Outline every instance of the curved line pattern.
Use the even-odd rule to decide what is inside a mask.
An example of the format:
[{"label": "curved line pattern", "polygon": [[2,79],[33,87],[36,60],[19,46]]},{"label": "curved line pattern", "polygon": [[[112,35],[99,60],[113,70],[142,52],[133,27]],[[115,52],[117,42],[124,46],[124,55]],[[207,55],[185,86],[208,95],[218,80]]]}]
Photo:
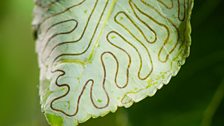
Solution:
[{"label": "curved line pattern", "polygon": [[[153,69],[150,69],[148,74],[144,77],[140,77],[142,76],[140,74],[142,70],[142,66],[143,62],[142,64],[142,59],[141,55],[139,51],[133,44],[120,34],[119,33],[115,31],[111,31],[110,33],[109,32],[107,38],[110,43],[113,43],[108,39],[110,38],[108,38],[110,34],[115,34],[119,36],[122,40],[132,47],[137,53],[140,60],[140,64],[138,72],[138,75],[139,79],[144,80],[148,78],[152,72]],[[148,53],[149,58],[152,65],[152,62],[150,54]],[[147,50],[145,46],[141,43],[142,47],[143,45],[146,50]],[[131,56],[129,55],[130,57],[131,60]],[[129,54],[128,52],[126,51],[128,54]]]},{"label": "curved line pattern", "polygon": [[[178,44],[179,38],[179,30],[175,24],[168,18],[167,18],[157,9],[148,3],[147,3],[143,0],[141,0],[141,2],[158,13],[158,14],[169,22],[174,27],[176,31],[175,33],[177,34],[177,38],[173,48],[170,50],[166,56],[165,60],[162,60],[161,57],[162,52],[165,48],[166,44],[167,46],[168,40],[167,38],[166,41],[165,40],[163,46],[160,50],[158,56],[159,61],[164,63],[167,62],[168,58],[169,59],[170,54],[174,51]],[[168,32],[168,33],[170,37],[170,32],[169,28],[165,25],[166,28]],[[137,9],[140,11],[141,11],[139,8]],[[137,7],[136,4],[135,6]]]},{"label": "curved line pattern", "polygon": [[184,8],[183,12],[184,10],[183,14],[184,12],[182,19],[181,16],[181,9],[180,0],[178,0],[178,18],[180,21],[184,21],[185,20],[186,6],[186,2],[185,4],[186,0],[184,0],[184,6],[183,4]]},{"label": "curved line pattern", "polygon": [[[92,42],[93,38],[95,35],[97,29],[100,23],[101,18],[102,20],[103,13],[104,13],[109,1],[107,1],[105,6],[103,10],[99,20],[92,36],[90,43],[89,43],[87,48],[82,52],[78,54],[62,54],[58,56],[54,59],[53,63],[56,62],[57,59],[61,57],[66,55],[70,55],[74,56],[76,55],[80,55],[86,52],[90,46]],[[92,96],[92,91],[94,83],[94,81],[90,79],[91,80],[89,80],[86,82],[84,87],[88,86],[87,85],[90,81],[92,82],[91,91],[91,100],[93,104],[96,108],[101,109],[107,107],[109,103],[109,97],[107,91],[106,93],[105,84],[105,79],[103,79],[103,88],[107,96],[108,101],[106,105],[101,107],[98,107],[94,102]],[[70,115],[70,114],[65,113],[63,110],[58,110],[60,109],[53,108],[53,104],[51,101],[51,108],[56,111],[60,112],[68,116],[75,116],[77,114],[78,110],[78,105],[80,100],[85,88],[83,88],[81,95],[79,97],[77,105],[76,109],[77,108],[75,113]],[[68,92],[63,95],[54,99],[53,101],[55,101],[64,97],[68,94]],[[94,8],[96,7],[98,0],[97,0],[96,5],[95,3]],[[57,82],[56,81],[56,85],[59,86]],[[65,73],[62,75],[61,75],[62,77]],[[106,77],[106,73],[104,73],[105,75]],[[84,31],[83,33],[85,33]],[[102,59],[101,60],[102,62]]]},{"label": "curved line pattern", "polygon": [[[184,0],[183,10],[184,12],[182,13],[184,13],[182,18],[181,16],[181,9],[180,0],[177,0],[178,6],[178,18],[180,21],[184,21],[185,19],[186,13],[185,15],[186,11],[186,2],[185,1],[187,0]],[[165,3],[163,3],[165,2],[161,0],[157,0],[157,1],[168,9],[172,9],[174,7],[174,3],[173,0],[169,0],[171,1],[171,5],[170,6]]]},{"label": "curved line pattern", "polygon": [[[97,0],[94,5],[93,9],[91,11],[90,15],[87,20],[87,22],[85,26],[83,31],[78,39],[70,41],[61,42],[53,47],[50,52],[47,56],[46,59],[48,59],[55,49],[60,46],[67,44],[70,44],[79,42],[83,37],[89,24],[91,18],[96,8],[98,1],[99,0]],[[47,44],[46,45],[44,48],[46,48]],[[95,30],[96,32],[96,29]],[[48,42],[49,44],[49,41]]]},{"label": "curved line pattern", "polygon": [[[75,111],[70,114],[61,109],[55,107],[54,105],[56,101],[65,97],[69,94],[71,87],[67,83],[59,84],[59,79],[64,76],[65,76],[66,72],[60,69],[54,70],[50,70],[52,74],[60,73],[57,77],[55,81],[55,85],[60,88],[64,88],[68,90],[65,93],[53,99],[50,103],[50,108],[55,111],[63,114],[69,117],[76,116],[79,110],[81,99],[88,85],[90,85],[89,97],[93,106],[97,109],[103,109],[109,106],[110,102],[109,94],[106,88],[107,71],[106,66],[104,59],[104,56],[109,55],[116,63],[116,67],[115,71],[114,82],[118,89],[122,89],[127,88],[130,80],[130,68],[135,65],[132,62],[132,57],[128,50],[121,47],[117,44],[119,42],[114,42],[110,39],[113,34],[120,38],[122,42],[124,42],[130,46],[136,53],[138,55],[139,61],[137,76],[139,80],[145,80],[149,78],[153,71],[154,67],[151,55],[148,47],[158,42],[158,36],[156,32],[142,17],[143,16],[162,28],[165,32],[164,40],[163,41],[162,46],[158,51],[158,60],[162,63],[166,63],[169,59],[169,57],[174,51],[177,47],[180,39],[180,32],[178,27],[172,20],[167,17],[156,8],[149,3],[145,2],[145,0],[139,0],[143,5],[149,8],[154,11],[164,20],[171,24],[172,28],[162,22],[157,20],[152,16],[148,14],[141,8],[132,0],[128,0],[129,5],[134,17],[133,17],[123,10],[115,13],[113,22],[120,27],[132,37],[147,53],[147,57],[151,66],[148,67],[147,74],[144,76],[141,75],[143,67],[143,61],[144,57],[142,57],[139,46],[135,46],[134,42],[129,41],[127,37],[122,35],[117,30],[112,30],[106,34],[106,39],[109,45],[111,45],[122,52],[127,56],[128,60],[127,67],[122,68],[117,57],[113,52],[105,50],[100,54],[100,60],[103,74],[102,81],[100,84],[106,97],[106,101],[104,105],[97,105],[96,100],[94,96],[94,86],[96,82],[91,78],[87,80],[79,93],[75,109]],[[63,53],[55,56],[52,60],[50,69],[52,69],[54,64],[60,61],[62,57],[69,56],[79,56],[87,52],[91,46],[98,30],[100,26],[101,21],[109,4],[109,0],[107,0],[97,21],[90,39],[87,45],[81,52]],[[44,32],[44,38],[40,41],[43,41],[51,31],[51,29],[68,22],[74,22],[74,26],[71,30],[57,33],[55,33],[49,37],[44,45],[43,49],[38,53],[43,54],[48,48],[51,41],[56,37],[62,35],[67,35],[74,32],[77,28],[79,26],[79,22],[75,19],[69,19],[60,21],[48,27]],[[90,15],[88,15],[86,23],[80,36],[76,40],[59,42],[53,46],[49,52],[45,57],[41,59],[43,63],[49,63],[44,61],[47,60],[53,55],[55,50],[61,46],[67,44],[73,44],[81,41],[87,30],[94,13],[97,12],[96,10],[99,0],[95,0],[93,7],[91,10]],[[42,25],[49,20],[54,17],[59,16],[67,12],[72,8],[77,7],[85,2],[87,0],[82,0],[82,1],[65,9],[61,11],[44,18],[38,26],[37,31],[40,30]],[[184,0],[184,5],[181,5],[180,0],[177,0],[178,10],[178,17],[177,17],[180,22],[186,20],[186,0]],[[144,38],[145,44],[140,40],[137,35],[134,34],[131,28],[127,26],[118,19],[119,16],[124,16],[128,20],[131,25],[135,27],[140,34]],[[124,83],[119,83],[118,80],[119,76],[118,74],[120,69],[126,69],[126,79]],[[176,39],[174,44],[171,49],[167,50],[165,49],[167,45],[171,39],[171,34],[176,34]],[[147,36],[143,31],[140,26],[145,26],[147,30],[153,33],[154,39],[150,41]],[[167,5],[164,1],[160,0],[156,0],[167,9],[174,9],[174,4],[173,0],[171,0],[171,5]],[[55,0],[44,6],[39,3],[35,3],[39,6],[43,8],[48,8],[60,0]],[[161,59],[163,50],[167,52],[165,59]],[[138,20],[141,23],[135,23],[134,18]],[[181,48],[184,43],[183,41],[178,48]],[[170,30],[175,29],[174,33]],[[184,12],[182,13],[182,7]],[[189,5],[189,0],[188,1],[188,7]],[[183,28],[186,29],[186,27]]]},{"label": "curved line pattern", "polygon": [[[122,11],[118,12],[115,16],[115,22],[122,26],[125,30],[127,30],[129,34],[131,34],[134,38],[138,39],[137,38],[129,29],[128,31],[128,28],[121,23],[119,21],[117,18],[118,16],[123,14],[124,15],[128,18],[128,19],[138,30],[147,42],[151,44],[155,43],[157,40],[157,35],[155,31],[156,30],[154,30],[148,25],[144,22],[142,21],[143,24],[153,33],[155,37],[153,41],[148,40],[148,39],[144,33],[138,25],[137,27],[137,25],[126,12]],[[137,17],[138,19],[140,18],[138,17]],[[138,40],[140,41],[139,38]]]},{"label": "curved line pattern", "polygon": [[166,5],[168,4],[164,3],[164,0],[157,0],[157,1],[168,9],[172,9],[174,5],[173,0],[169,0],[171,1],[171,5]]},{"label": "curved line pattern", "polygon": [[[85,49],[81,52],[77,53],[66,53],[58,55],[54,60],[53,59],[52,65],[60,58],[64,56],[74,56],[81,55],[87,52],[91,45],[94,37],[98,28],[100,24],[100,22],[106,9],[108,5],[109,0],[107,0],[107,1],[101,14],[96,26],[94,30],[93,34],[89,43]],[[98,3],[98,0],[97,1]]]},{"label": "curved line pattern", "polygon": [[79,108],[81,98],[89,82],[88,80],[83,87],[79,96],[78,95],[78,100],[77,100],[75,112],[73,114],[69,114],[64,111],[60,109],[58,109],[53,106],[54,102],[56,102],[58,100],[63,98],[67,96],[70,91],[70,86],[67,84],[59,84],[58,82],[59,78],[65,75],[65,72],[62,70],[54,70],[56,71],[52,71],[52,73],[60,72],[61,73],[57,78],[55,82],[56,86],[61,87],[65,87],[67,88],[67,92],[64,94],[60,96],[53,99],[50,104],[51,109],[58,112],[62,113],[67,116],[71,117],[77,115]]},{"label": "curved line pattern", "polygon": [[[163,61],[160,56],[162,51],[163,51],[163,50],[165,46],[168,42],[170,38],[170,32],[171,34],[170,30],[167,25],[164,24],[156,20],[152,17],[149,15],[148,15],[139,8],[136,4],[131,1],[133,0],[130,0],[129,3],[130,5],[133,9],[134,11],[134,8],[138,10],[141,14],[147,17],[157,24],[164,28],[166,30],[167,34],[166,39],[164,41],[163,47],[161,48],[158,55],[159,59],[159,61],[163,62],[163,63],[167,62],[168,58],[169,58],[169,54],[171,54],[173,51],[169,53],[166,57],[165,61],[164,59]],[[159,12],[159,15],[165,19],[166,19],[159,11],[149,4],[145,2],[143,1],[145,0],[141,0],[143,4],[147,5],[149,7],[153,7],[156,12]],[[138,13],[134,12],[136,16],[138,15],[136,14]]]},{"label": "curved line pattern", "polygon": [[[47,40],[47,42],[43,48],[43,51],[42,49],[41,54],[43,54],[48,46],[51,40],[52,40],[56,37],[58,36],[65,35],[69,34],[75,31],[78,25],[78,24],[77,20],[73,19],[69,19],[69,20],[60,21],[60,22],[54,24],[47,29],[45,35],[48,35],[49,30],[50,30],[55,27],[64,23],[70,22],[74,22],[75,24],[73,28],[71,30],[63,32],[56,33],[50,36]],[[45,59],[42,59],[42,63],[44,60]],[[45,38],[44,36],[43,39]]]},{"label": "curved line pattern", "polygon": [[[109,52],[112,56],[116,62],[117,67],[116,68],[115,79],[115,83],[117,87],[121,89],[127,87],[129,80],[129,71],[131,63],[129,62],[126,72],[126,80],[125,84],[118,84],[117,80],[118,76],[118,71],[120,67],[119,68],[119,64],[118,60],[115,55],[111,52]],[[121,86],[122,85],[124,86]]]},{"label": "curved line pattern", "polygon": [[[140,72],[142,68],[142,55],[141,57],[140,53],[136,47],[129,42],[117,32],[114,32],[117,34],[130,45],[136,50],[136,53],[137,51],[140,59],[140,68],[138,72],[138,75],[139,79],[144,80],[148,78],[151,74],[153,70],[153,64],[151,56],[148,49],[147,48],[132,32],[124,25],[117,20],[117,16],[121,14],[124,14],[131,22],[140,32],[143,36],[145,36],[143,32],[143,35],[141,30],[133,21],[124,11],[122,11],[118,12],[115,16],[115,22],[125,29],[127,32],[141,44],[147,52],[147,54],[150,60],[149,61],[152,66],[152,67],[149,71],[149,72],[145,77],[141,77],[140,74]],[[154,41],[152,42],[150,42],[146,39],[147,42],[151,43],[155,43],[157,39],[157,37],[155,37]],[[155,32],[151,27],[150,30],[152,29],[152,30],[155,35],[156,36],[156,33]]]},{"label": "curved line pattern", "polygon": [[[115,33],[117,32],[111,31],[107,34],[106,40],[107,38],[107,43],[108,41],[110,45],[111,43],[111,45],[125,53],[128,57],[128,66],[126,72],[127,70],[126,77],[126,84],[125,82],[124,86],[118,86],[121,85],[117,83],[118,70],[119,68],[118,66],[116,72],[116,75],[115,82],[118,88],[123,88],[127,87],[129,79],[129,70],[132,62],[130,54],[125,50],[119,46],[118,46],[111,42],[110,38],[109,40],[109,35],[111,35],[113,33],[117,34]],[[118,60],[115,61],[118,62]],[[115,56],[114,57],[116,60]],[[119,65],[118,63],[117,67],[118,65]]]},{"label": "curved line pattern", "polygon": [[106,104],[102,106],[98,106],[94,101],[93,97],[92,93],[93,95],[93,84],[91,87],[91,92],[90,90],[91,97],[90,97],[93,104],[95,108],[101,109],[106,108],[109,104],[110,100],[109,95],[105,87],[106,81],[106,76],[107,76],[105,64],[103,60],[103,56],[107,54],[109,54],[113,56],[115,56],[110,52],[105,52],[101,54],[100,58],[103,69],[103,77],[102,86],[104,91],[106,95],[106,100],[107,100]]},{"label": "curved line pattern", "polygon": [[82,0],[82,1],[65,9],[63,11],[56,13],[44,18],[43,20],[42,18],[42,20],[38,25],[36,30],[39,31],[40,27],[48,20],[54,17],[64,13],[68,11],[73,8],[74,8],[83,4],[86,0]]}]

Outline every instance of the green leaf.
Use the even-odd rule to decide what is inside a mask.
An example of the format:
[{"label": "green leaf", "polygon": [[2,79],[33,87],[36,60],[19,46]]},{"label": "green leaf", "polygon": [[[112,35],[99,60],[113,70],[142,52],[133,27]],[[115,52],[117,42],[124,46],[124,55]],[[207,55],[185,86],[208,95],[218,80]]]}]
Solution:
[{"label": "green leaf", "polygon": [[37,38],[37,42],[36,49],[39,57],[40,75],[40,93],[42,109],[47,116],[50,124],[62,123],[64,125],[77,125],[88,120],[89,118],[103,116],[110,112],[115,112],[119,106],[130,107],[134,102],[138,102],[148,96],[153,96],[157,90],[170,81],[171,77],[176,75],[188,56],[191,42],[190,34],[191,32],[190,21],[190,17],[193,4],[193,0],[93,0],[37,0],[34,12],[35,16],[33,24]]}]

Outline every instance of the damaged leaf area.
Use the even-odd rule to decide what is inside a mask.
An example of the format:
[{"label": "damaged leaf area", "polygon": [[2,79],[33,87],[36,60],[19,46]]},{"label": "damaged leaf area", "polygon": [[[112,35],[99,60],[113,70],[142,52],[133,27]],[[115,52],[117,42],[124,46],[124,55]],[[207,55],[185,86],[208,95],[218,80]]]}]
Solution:
[{"label": "damaged leaf area", "polygon": [[115,112],[118,107],[130,107],[132,104],[140,101],[148,96],[153,96],[164,84],[168,84],[172,76],[177,74],[181,66],[185,63],[185,59],[189,56],[191,41],[190,32],[191,34],[190,18],[193,5],[193,0],[36,0],[36,5],[34,11],[33,27],[35,31],[36,41],[36,49],[39,57],[40,77],[40,96],[42,109],[49,123],[54,126],[68,126],[77,125],[86,121],[90,118],[94,118],[106,115],[110,112]]}]

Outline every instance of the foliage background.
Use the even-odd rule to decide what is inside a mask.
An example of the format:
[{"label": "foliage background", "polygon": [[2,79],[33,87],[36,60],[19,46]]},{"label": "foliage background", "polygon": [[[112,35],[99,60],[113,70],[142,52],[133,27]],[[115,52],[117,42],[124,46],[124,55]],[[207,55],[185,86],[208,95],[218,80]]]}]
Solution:
[{"label": "foliage background", "polygon": [[[224,9],[224,0],[195,0],[195,5],[192,18],[192,25],[193,29],[191,54],[186,63],[182,68],[177,77],[173,78],[169,85],[162,88],[154,97],[148,98],[128,109],[120,109],[117,113],[109,115],[103,118],[91,120],[80,126],[168,126],[224,126],[224,101],[223,97],[224,93]],[[35,53],[35,43],[32,38],[32,30],[31,26],[33,2],[32,0],[1,0],[0,3],[0,126],[48,126],[40,110],[38,91],[38,73],[37,56]]]}]

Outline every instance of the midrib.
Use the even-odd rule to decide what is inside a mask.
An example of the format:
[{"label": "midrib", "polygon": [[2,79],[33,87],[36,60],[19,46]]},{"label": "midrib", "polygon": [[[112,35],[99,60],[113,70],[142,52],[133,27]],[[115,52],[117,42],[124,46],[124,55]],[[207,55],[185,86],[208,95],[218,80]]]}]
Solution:
[{"label": "midrib", "polygon": [[93,48],[89,56],[87,61],[91,62],[94,54],[95,50],[97,47],[99,43],[99,41],[103,34],[107,23],[110,18],[115,6],[117,2],[117,0],[113,0],[111,4],[110,5],[108,12],[106,15],[107,15],[102,24],[102,27],[101,27],[99,35],[98,35],[96,40],[95,40]]}]

